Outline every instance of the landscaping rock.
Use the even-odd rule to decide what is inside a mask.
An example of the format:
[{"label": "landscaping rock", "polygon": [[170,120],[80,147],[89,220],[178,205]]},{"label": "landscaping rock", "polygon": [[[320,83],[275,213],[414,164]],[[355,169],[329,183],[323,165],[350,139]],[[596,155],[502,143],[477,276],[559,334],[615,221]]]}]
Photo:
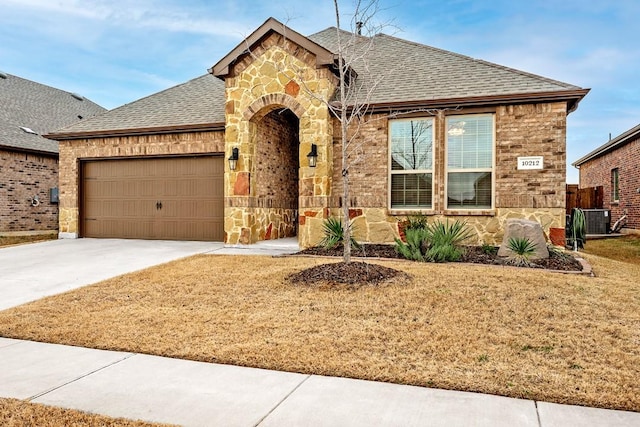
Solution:
[{"label": "landscaping rock", "polygon": [[530,259],[544,259],[549,258],[549,254],[544,233],[541,226],[538,222],[522,219],[508,219],[506,223],[503,240],[498,252],[498,256],[503,257],[510,257],[515,254],[508,247],[509,238],[528,238],[535,246],[535,252],[531,255]]}]

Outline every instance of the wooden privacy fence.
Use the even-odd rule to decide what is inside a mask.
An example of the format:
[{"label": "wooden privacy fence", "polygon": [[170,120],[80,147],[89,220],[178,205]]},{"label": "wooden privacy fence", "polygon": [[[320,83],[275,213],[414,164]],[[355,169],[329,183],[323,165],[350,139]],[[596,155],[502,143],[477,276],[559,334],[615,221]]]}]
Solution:
[{"label": "wooden privacy fence", "polygon": [[566,213],[570,214],[573,208],[590,209],[603,209],[603,186],[584,188],[578,188],[578,184],[566,184]]}]

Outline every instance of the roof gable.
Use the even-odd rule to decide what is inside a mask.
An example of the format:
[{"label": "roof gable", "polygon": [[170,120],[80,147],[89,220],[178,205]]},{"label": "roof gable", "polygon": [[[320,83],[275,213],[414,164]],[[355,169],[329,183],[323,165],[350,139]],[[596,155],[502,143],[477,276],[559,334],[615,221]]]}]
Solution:
[{"label": "roof gable", "polygon": [[0,147],[13,150],[50,154],[58,154],[58,143],[43,136],[56,129],[76,122],[85,120],[107,110],[81,96],[9,74],[3,73],[0,77],[0,140]]},{"label": "roof gable", "polygon": [[232,65],[248,54],[263,40],[273,33],[280,34],[288,40],[300,46],[313,54],[316,59],[316,66],[320,67],[324,65],[329,65],[334,63],[334,53],[306,37],[289,28],[275,19],[270,17],[250,35],[211,68],[209,72],[215,76],[223,79],[229,75]]}]

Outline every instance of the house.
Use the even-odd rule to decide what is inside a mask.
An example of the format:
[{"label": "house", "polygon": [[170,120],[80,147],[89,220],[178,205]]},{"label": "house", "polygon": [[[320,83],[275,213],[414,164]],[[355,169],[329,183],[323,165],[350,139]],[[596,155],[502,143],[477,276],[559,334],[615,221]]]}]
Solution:
[{"label": "house", "polygon": [[603,187],[603,208],[611,211],[611,226],[624,216],[625,228],[629,231],[640,231],[640,164],[638,160],[640,156],[640,124],[601,145],[572,164],[579,169],[579,188]]},{"label": "house", "polygon": [[[95,118],[57,131],[50,136],[60,142],[60,237],[118,237],[168,239],[222,240],[232,245],[296,235],[302,247],[312,246],[321,239],[324,219],[341,215],[341,204],[347,203],[357,239],[370,242],[392,242],[398,234],[398,222],[408,215],[425,214],[434,219],[466,220],[481,242],[499,243],[506,218],[519,217],[538,220],[546,229],[565,226],[566,117],[589,91],[583,88],[383,34],[367,37],[330,28],[306,37],[270,18],[210,69],[208,74],[123,106]],[[354,151],[348,175],[351,188],[349,200],[342,198],[343,173],[340,125],[334,110],[341,105],[337,64],[338,34],[358,46],[365,43],[371,50],[348,70],[348,87],[368,90],[367,109],[350,131]],[[356,105],[344,99],[347,109]]]},{"label": "house", "polygon": [[44,85],[0,71],[0,234],[22,234],[55,233],[58,228],[58,204],[52,200],[50,190],[58,188],[58,142],[41,136],[59,128],[93,116],[106,110],[79,95]]}]

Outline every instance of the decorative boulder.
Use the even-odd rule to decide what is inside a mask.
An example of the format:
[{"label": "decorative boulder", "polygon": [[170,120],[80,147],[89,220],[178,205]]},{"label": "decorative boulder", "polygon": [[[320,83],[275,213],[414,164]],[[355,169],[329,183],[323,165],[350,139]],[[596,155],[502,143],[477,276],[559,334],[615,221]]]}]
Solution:
[{"label": "decorative boulder", "polygon": [[498,256],[503,257],[509,257],[514,255],[513,251],[509,250],[508,243],[511,238],[528,238],[535,246],[535,251],[530,258],[535,259],[548,258],[549,254],[544,233],[541,226],[538,222],[522,219],[508,219],[506,222],[503,240],[498,252]]}]

